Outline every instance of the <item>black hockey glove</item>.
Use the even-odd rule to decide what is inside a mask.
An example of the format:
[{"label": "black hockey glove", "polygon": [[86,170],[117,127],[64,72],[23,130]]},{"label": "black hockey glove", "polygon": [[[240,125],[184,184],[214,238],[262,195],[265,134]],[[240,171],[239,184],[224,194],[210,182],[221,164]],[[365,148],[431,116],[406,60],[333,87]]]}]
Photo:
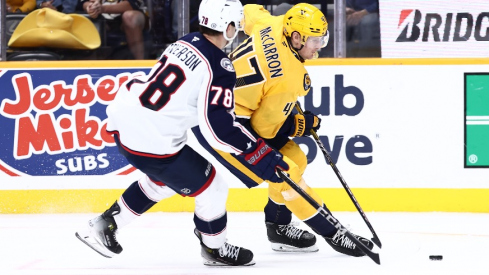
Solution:
[{"label": "black hockey glove", "polygon": [[279,167],[283,170],[288,170],[289,168],[288,164],[283,160],[282,154],[272,149],[269,145],[265,143],[263,139],[259,138],[255,144],[250,148],[243,152],[240,156],[244,158],[246,162],[247,162],[251,165],[250,169],[258,176],[262,179],[277,183],[284,182],[276,173],[276,168]]},{"label": "black hockey glove", "polygon": [[294,122],[295,127],[292,127],[292,131],[290,135],[292,137],[310,136],[311,134],[310,130],[312,129],[316,131],[320,128],[321,119],[320,118],[309,111],[305,111],[303,115],[299,114],[295,114],[294,119],[295,124]]}]

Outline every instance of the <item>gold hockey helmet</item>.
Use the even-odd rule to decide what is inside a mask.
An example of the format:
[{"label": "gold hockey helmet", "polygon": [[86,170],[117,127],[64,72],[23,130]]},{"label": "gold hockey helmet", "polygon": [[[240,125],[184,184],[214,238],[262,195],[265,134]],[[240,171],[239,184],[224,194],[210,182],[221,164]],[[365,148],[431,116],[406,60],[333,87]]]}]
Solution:
[{"label": "gold hockey helmet", "polygon": [[321,47],[325,47],[329,39],[328,24],[325,16],[320,10],[311,4],[304,3],[300,3],[290,8],[284,16],[284,33],[287,37],[291,37],[294,31],[298,32],[301,36],[301,42],[304,46],[309,37],[319,37],[321,45]]}]

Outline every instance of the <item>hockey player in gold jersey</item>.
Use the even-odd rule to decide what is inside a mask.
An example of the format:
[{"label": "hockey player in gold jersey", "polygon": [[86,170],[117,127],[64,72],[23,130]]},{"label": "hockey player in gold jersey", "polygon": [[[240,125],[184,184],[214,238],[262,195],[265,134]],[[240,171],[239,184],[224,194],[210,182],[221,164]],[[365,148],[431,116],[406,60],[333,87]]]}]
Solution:
[{"label": "hockey player in gold jersey", "polygon": [[[310,135],[310,129],[319,130],[321,118],[307,111],[303,115],[292,113],[298,97],[307,95],[311,87],[311,80],[304,65],[305,60],[317,58],[319,50],[328,44],[328,25],[324,14],[313,5],[301,3],[294,6],[283,16],[273,16],[260,5],[244,5],[244,31],[249,37],[232,52],[230,56],[237,74],[236,86],[234,91],[236,119],[257,137],[261,137],[273,148],[280,151],[289,166],[288,174],[297,183],[315,200],[327,209],[322,200],[307,184],[302,176],[307,166],[307,159],[305,154],[291,138]],[[268,238],[272,245],[272,249],[277,251],[312,252],[317,251],[315,235],[291,225],[292,213],[323,237],[336,251],[353,256],[361,256],[365,255],[353,242],[343,235],[337,234],[337,229],[327,221],[305,200],[284,182],[276,183],[268,182],[269,199],[265,209],[265,220]],[[204,140],[204,146],[234,174],[250,188],[260,184],[264,181],[248,169],[245,164],[231,154],[209,149]],[[370,241],[359,236],[355,236],[369,247],[374,247]],[[198,131],[194,131],[200,141]]]}]

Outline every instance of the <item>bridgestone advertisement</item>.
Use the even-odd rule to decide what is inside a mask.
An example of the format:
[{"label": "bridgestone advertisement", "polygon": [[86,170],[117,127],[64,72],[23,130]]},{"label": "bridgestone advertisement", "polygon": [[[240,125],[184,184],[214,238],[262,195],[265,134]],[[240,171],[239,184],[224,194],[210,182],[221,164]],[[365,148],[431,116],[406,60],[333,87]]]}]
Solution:
[{"label": "bridgestone advertisement", "polygon": [[489,57],[489,0],[467,0],[439,1],[413,0],[415,1],[380,1],[381,40],[382,58],[421,58],[444,57],[448,58],[455,57]]}]

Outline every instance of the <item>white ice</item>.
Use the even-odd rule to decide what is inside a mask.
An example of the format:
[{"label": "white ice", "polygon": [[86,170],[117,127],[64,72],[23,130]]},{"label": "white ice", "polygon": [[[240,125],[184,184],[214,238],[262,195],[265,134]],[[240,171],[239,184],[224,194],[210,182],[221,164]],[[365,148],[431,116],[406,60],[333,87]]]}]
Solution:
[{"label": "white ice", "polygon": [[[263,213],[256,212],[242,213],[228,212],[228,242],[245,247],[254,251],[256,265],[248,267],[207,267],[202,264],[198,239],[193,234],[193,213],[157,213],[151,212],[143,215],[120,231],[117,237],[125,251],[111,259],[102,257],[77,239],[74,234],[78,228],[85,226],[86,221],[97,214],[28,214],[24,215],[0,214],[0,275],[24,274],[49,275],[67,274],[108,275],[204,274],[290,274],[305,275],[334,274],[342,275],[385,274],[393,275],[402,274],[489,274],[489,214],[463,213],[366,213],[384,246],[374,250],[380,254],[381,265],[377,265],[367,257],[355,258],[339,254],[332,250],[323,239],[318,238],[319,252],[302,254],[292,253],[280,253],[272,251],[266,237]],[[366,237],[372,236],[357,212],[338,212],[334,214],[343,225],[350,227],[351,231]],[[443,255],[442,261],[430,261],[429,255]],[[306,228],[304,224],[300,224],[300,228]]]}]

